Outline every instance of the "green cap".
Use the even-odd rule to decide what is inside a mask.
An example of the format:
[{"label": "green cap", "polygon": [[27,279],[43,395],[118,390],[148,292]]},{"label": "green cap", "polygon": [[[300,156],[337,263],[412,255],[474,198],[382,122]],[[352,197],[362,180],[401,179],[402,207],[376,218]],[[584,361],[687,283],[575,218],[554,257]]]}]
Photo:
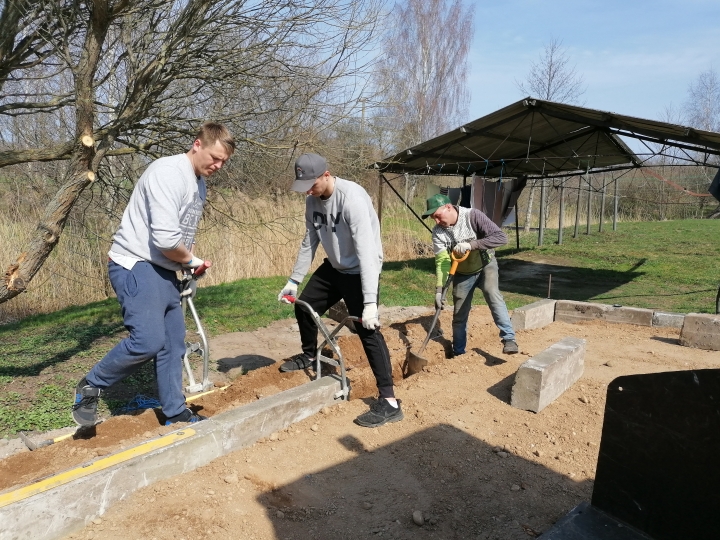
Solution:
[{"label": "green cap", "polygon": [[450,199],[445,195],[439,193],[432,196],[426,200],[426,204],[427,208],[426,212],[421,217],[426,218],[431,215],[441,207],[447,204],[451,204]]}]

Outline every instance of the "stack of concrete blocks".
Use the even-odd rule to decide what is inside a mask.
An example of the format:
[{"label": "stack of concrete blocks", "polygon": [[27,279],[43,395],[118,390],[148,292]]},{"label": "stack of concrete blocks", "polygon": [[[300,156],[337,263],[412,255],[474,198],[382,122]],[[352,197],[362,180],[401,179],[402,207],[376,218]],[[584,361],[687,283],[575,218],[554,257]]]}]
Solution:
[{"label": "stack of concrete blocks", "polygon": [[685,316],[679,341],[680,345],[695,348],[718,351],[720,350],[720,315],[715,315],[691,313]]},{"label": "stack of concrete blocks", "polygon": [[573,337],[566,337],[525,362],[517,371],[511,397],[511,406],[521,409],[539,412],[556,399],[579,379],[584,372],[585,340]]}]

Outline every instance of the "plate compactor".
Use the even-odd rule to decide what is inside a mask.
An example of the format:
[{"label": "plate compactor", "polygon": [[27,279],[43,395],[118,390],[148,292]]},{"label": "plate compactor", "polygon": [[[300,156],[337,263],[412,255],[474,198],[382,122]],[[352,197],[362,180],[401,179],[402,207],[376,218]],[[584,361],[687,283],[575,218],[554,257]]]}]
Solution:
[{"label": "plate compactor", "polygon": [[[197,332],[200,336],[201,342],[190,343],[186,341],[186,350],[183,360],[189,383],[185,388],[185,392],[190,393],[202,392],[210,389],[215,385],[209,379],[209,344],[205,333],[195,307],[193,300],[197,290],[197,281],[212,264],[210,261],[205,261],[201,266],[191,271],[184,271],[181,282],[181,300],[184,314],[189,307],[195,324]],[[189,361],[189,355],[193,353],[197,353],[201,355],[203,359],[203,368],[202,381],[196,383]]]},{"label": "plate compactor", "polygon": [[[325,363],[332,366],[340,368],[340,377],[341,389],[335,393],[335,399],[341,399],[348,400],[350,390],[346,374],[346,368],[343,356],[336,338],[337,335],[348,322],[361,322],[360,317],[350,316],[345,317],[331,332],[327,327],[322,320],[319,314],[306,302],[286,294],[283,298],[292,304],[296,304],[309,313],[313,318],[320,332],[323,336],[323,341],[318,344],[315,360],[315,364],[316,380],[321,377],[321,363]],[[322,350],[327,345],[337,357],[337,360],[322,355]]]}]

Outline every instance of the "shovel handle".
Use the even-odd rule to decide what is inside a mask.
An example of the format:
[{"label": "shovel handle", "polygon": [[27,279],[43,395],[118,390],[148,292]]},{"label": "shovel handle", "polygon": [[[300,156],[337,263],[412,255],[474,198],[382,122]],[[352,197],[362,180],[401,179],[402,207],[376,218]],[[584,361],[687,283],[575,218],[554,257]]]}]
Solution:
[{"label": "shovel handle", "polygon": [[451,251],[451,256],[452,262],[451,267],[449,273],[450,277],[454,275],[460,262],[461,262],[467,259],[470,253],[469,249],[461,258],[457,256],[454,251]]}]

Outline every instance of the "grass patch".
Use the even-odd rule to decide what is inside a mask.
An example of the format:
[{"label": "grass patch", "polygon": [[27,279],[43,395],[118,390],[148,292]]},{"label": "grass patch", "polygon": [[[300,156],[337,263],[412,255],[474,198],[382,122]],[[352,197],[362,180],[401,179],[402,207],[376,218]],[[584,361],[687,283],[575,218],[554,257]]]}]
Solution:
[{"label": "grass patch", "polygon": [[[616,232],[581,234],[573,240],[571,228],[564,230],[564,245],[556,245],[557,231],[545,231],[545,246],[537,247],[537,233],[521,235],[521,250],[515,250],[515,237],[511,236],[509,245],[497,251],[500,268],[501,288],[510,309],[547,297],[548,276],[552,275],[551,298],[613,303],[684,313],[691,312],[714,313],[718,281],[717,262],[720,257],[720,220],[693,220],[644,223],[622,223]],[[4,347],[0,362],[0,435],[9,435],[21,430],[48,430],[69,425],[72,390],[77,381],[126,334],[115,299],[64,309],[54,313],[32,317],[0,327],[0,339]],[[195,303],[208,335],[258,329],[276,320],[293,317],[293,307],[277,302],[277,294],[286,281],[285,275],[243,280],[200,289]],[[435,286],[434,261],[431,256],[407,261],[385,263],[381,282],[381,303],[394,306],[433,305]],[[106,394],[101,401],[101,411],[116,412],[137,394],[156,395],[152,365],[148,364]],[[485,303],[479,290],[474,299],[475,304]]]},{"label": "grass patch", "polygon": [[[552,298],[591,301],[685,313],[691,312],[714,313],[718,282],[717,261],[720,254],[720,245],[717,240],[720,229],[720,220],[688,220],[644,223],[640,222],[620,223],[618,231],[597,232],[572,238],[573,228],[564,229],[564,245],[557,245],[557,230],[546,231],[542,248],[537,246],[537,233],[521,236],[521,252],[506,247],[498,251],[501,264],[501,288],[504,292],[526,294],[536,298],[547,297],[548,274],[552,274]],[[515,248],[514,237],[510,243]]]}]

